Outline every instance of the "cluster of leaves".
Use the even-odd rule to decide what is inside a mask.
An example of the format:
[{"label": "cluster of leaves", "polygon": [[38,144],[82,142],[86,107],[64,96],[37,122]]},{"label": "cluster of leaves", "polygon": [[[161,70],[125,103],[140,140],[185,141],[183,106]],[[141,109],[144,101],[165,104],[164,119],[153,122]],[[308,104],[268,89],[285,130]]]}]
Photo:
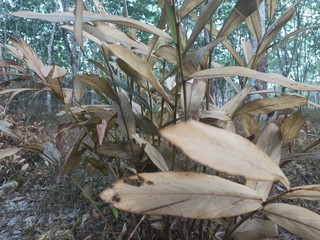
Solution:
[{"label": "cluster of leaves", "polygon": [[[63,134],[70,129],[79,128],[80,132],[61,167],[61,173],[68,175],[84,160],[90,168],[90,172],[97,170],[104,175],[111,174],[117,181],[113,187],[101,193],[101,198],[118,209],[146,215],[168,215],[198,219],[212,219],[224,230],[223,238],[254,239],[277,236],[277,224],[302,237],[315,240],[320,232],[319,215],[301,207],[275,202],[281,198],[302,198],[316,201],[320,198],[319,185],[291,187],[289,181],[280,167],[282,144],[290,142],[296,137],[304,122],[302,116],[297,113],[290,115],[280,129],[273,123],[261,130],[253,115],[303,106],[309,100],[297,94],[286,94],[273,98],[263,98],[249,102],[244,101],[249,95],[262,92],[253,92],[248,83],[249,77],[295,90],[319,91],[320,87],[296,82],[275,73],[266,73],[255,71],[271,49],[303,31],[299,29],[291,33],[281,42],[273,43],[273,39],[295,12],[296,4],[292,5],[277,19],[273,19],[278,1],[268,1],[268,16],[272,23],[264,34],[260,29],[259,1],[238,0],[219,31],[208,23],[223,1],[186,1],[179,7],[167,0],[159,1],[162,14],[157,27],[124,17],[106,14],[101,3],[97,0],[93,2],[99,13],[88,12],[82,1],[77,1],[75,12],[68,12],[44,14],[31,12],[14,12],[12,16],[42,19],[54,22],[75,22],[61,27],[72,31],[81,47],[83,43],[83,36],[100,45],[105,62],[90,61],[100,70],[100,75],[84,74],[74,75],[74,89],[64,89],[61,82],[67,71],[57,66],[45,67],[30,47],[25,42],[10,38],[13,45],[1,44],[25,64],[36,75],[36,79],[43,87],[40,91],[52,91],[65,105],[65,109],[61,114],[71,115],[75,121],[61,125],[55,141],[61,145],[63,141]],[[216,78],[224,78],[235,92],[235,96],[219,109],[211,101],[207,90],[211,80]],[[254,51],[249,41],[243,41],[244,60],[232,47],[227,39],[245,21],[249,30],[258,40],[258,47]],[[239,65],[223,67],[214,62],[210,53],[220,42],[230,53]],[[87,84],[100,96],[101,105],[80,105]],[[153,37],[147,46],[139,41],[133,31],[128,34],[120,30],[122,26],[151,33]],[[204,29],[210,32],[212,40],[204,46],[194,50],[194,44]],[[8,73],[9,76],[31,79],[29,74],[12,62],[2,61],[3,66],[17,69],[19,73]],[[191,16],[196,21],[190,36],[186,39],[181,27],[183,21]],[[22,91],[35,89],[8,89],[0,92],[4,94],[11,93],[11,98]],[[238,184],[223,176],[243,176]],[[21,148],[2,150],[1,158]],[[282,184],[284,190],[272,191],[273,184]],[[233,81],[232,76],[244,77],[240,85]],[[25,145],[27,149],[43,151],[39,146]],[[196,16],[193,12],[202,4],[200,15]],[[161,220],[157,226],[161,229],[165,221]],[[265,221],[261,213],[271,219]],[[163,31],[167,27],[171,34]],[[253,143],[245,138],[252,137]],[[234,124],[239,119],[240,124]]]}]

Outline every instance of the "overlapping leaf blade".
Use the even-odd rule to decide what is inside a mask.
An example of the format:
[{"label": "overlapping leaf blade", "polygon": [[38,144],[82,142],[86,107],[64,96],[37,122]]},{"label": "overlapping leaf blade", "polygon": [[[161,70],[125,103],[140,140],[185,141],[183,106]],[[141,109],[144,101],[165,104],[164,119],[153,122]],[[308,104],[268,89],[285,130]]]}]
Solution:
[{"label": "overlapping leaf blade", "polygon": [[166,128],[161,130],[160,134],[165,138],[182,149],[183,152],[192,159],[206,166],[231,175],[241,175],[248,179],[270,181],[281,181],[285,186],[289,187],[289,182],[279,167],[272,160],[269,156],[264,153],[255,145],[249,141],[238,135],[219,128],[213,127],[191,120],[190,121]]}]

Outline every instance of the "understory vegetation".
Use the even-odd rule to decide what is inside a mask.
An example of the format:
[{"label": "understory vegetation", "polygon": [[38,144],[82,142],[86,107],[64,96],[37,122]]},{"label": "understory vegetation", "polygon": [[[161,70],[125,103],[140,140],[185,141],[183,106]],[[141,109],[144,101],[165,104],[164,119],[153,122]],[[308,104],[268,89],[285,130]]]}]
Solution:
[{"label": "understory vegetation", "polygon": [[[320,142],[318,135],[319,52],[316,48],[319,23],[319,15],[308,22],[294,17],[315,14],[317,7],[306,1],[261,1],[253,0],[223,1],[177,1],[161,0],[147,4],[143,1],[123,1],[123,14],[111,12],[111,1],[106,2],[95,0],[89,3],[79,0],[67,9],[64,2],[62,11],[20,11],[6,12],[10,18],[26,21],[51,22],[53,27],[47,47],[48,53],[44,58],[42,50],[32,47],[32,43],[7,32],[5,40],[1,41],[0,124],[0,201],[5,209],[24,198],[43,199],[28,205],[36,214],[23,219],[27,227],[20,237],[42,239],[254,239],[301,237],[305,239],[318,239],[320,235],[320,220],[319,211],[320,187],[317,174],[319,154],[317,150]],[[142,2],[151,10],[140,18],[132,12],[141,10]],[[72,35],[74,43],[63,48],[63,41]],[[60,31],[62,42],[55,42],[55,32]],[[61,65],[55,63],[55,54],[59,55]],[[45,221],[55,226],[45,230]],[[2,224],[0,220],[0,229],[15,225]],[[306,170],[299,169],[301,161]],[[13,197],[15,191],[21,194]]]}]

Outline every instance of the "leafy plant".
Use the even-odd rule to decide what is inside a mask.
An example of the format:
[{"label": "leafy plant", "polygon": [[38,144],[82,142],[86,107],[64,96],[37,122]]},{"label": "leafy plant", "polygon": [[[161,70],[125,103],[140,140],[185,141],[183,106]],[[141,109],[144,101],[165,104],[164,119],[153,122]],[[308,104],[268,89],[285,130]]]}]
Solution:
[{"label": "leafy plant", "polygon": [[[299,236],[309,239],[316,239],[320,232],[319,215],[301,207],[276,202],[283,198],[300,198],[319,200],[319,185],[300,186],[291,188],[290,183],[280,167],[282,141],[291,142],[298,134],[296,122],[291,117],[281,130],[274,124],[267,125],[262,131],[254,116],[284,109],[293,109],[304,105],[309,101],[299,94],[285,94],[272,98],[262,98],[247,103],[248,95],[266,92],[262,91],[253,92],[249,79],[280,85],[293,90],[308,91],[319,91],[320,87],[292,81],[282,75],[256,71],[272,49],[305,30],[299,28],[277,43],[273,42],[274,38],[293,15],[298,3],[291,6],[274,21],[277,1],[268,1],[268,17],[271,24],[264,33],[260,28],[259,1],[239,0],[232,9],[220,30],[215,29],[212,23],[218,8],[223,5],[222,1],[184,1],[180,7],[175,2],[163,0],[160,4],[162,14],[157,27],[125,17],[106,14],[98,1],[93,1],[100,13],[88,12],[81,1],[77,1],[75,12],[48,13],[14,12],[13,16],[42,19],[54,22],[75,22],[61,27],[74,32],[78,44],[83,47],[83,36],[100,45],[104,62],[90,61],[100,70],[99,75],[87,74],[74,74],[74,86],[75,106],[67,105],[63,113],[72,116],[74,121],[62,126],[57,134],[56,142],[61,144],[64,132],[74,128],[82,129],[61,166],[61,174],[69,175],[83,161],[104,175],[111,174],[118,180],[113,187],[101,192],[101,198],[119,209],[145,215],[167,215],[213,221],[217,227],[215,233],[208,222],[207,231],[211,231],[213,237],[220,228],[223,233],[221,239],[257,239],[278,236],[277,224]],[[33,71],[48,90],[52,90],[60,100],[65,101],[61,80],[64,75],[58,67],[44,68],[26,43],[12,39],[14,46],[2,44]],[[219,109],[210,102],[210,95],[207,90],[212,79],[223,78],[234,90],[235,96]],[[244,61],[228,41],[228,37],[244,23],[259,42],[255,51],[249,42],[243,42]],[[239,66],[221,66],[213,61],[212,50],[220,43],[230,52]],[[90,86],[100,97],[101,105],[81,105],[84,85]],[[138,41],[134,35],[128,36],[121,26],[153,34],[148,46]],[[204,46],[197,48],[195,44],[202,31],[209,31],[211,40]],[[183,32],[182,24],[189,16],[197,20],[190,34]],[[157,228],[169,232],[169,217],[165,220],[160,220]],[[0,91],[0,95],[9,92],[20,93],[21,89]],[[203,221],[199,221],[199,237],[203,235]],[[239,76],[243,79],[237,83],[232,76]],[[194,14],[201,3],[200,16]],[[253,137],[253,143],[244,137]],[[11,149],[4,156],[16,151]],[[283,187],[274,189],[274,185]],[[271,220],[265,220],[262,214]],[[288,132],[296,133],[282,135]],[[182,232],[181,237],[187,237]],[[170,33],[165,32],[166,27]]]}]

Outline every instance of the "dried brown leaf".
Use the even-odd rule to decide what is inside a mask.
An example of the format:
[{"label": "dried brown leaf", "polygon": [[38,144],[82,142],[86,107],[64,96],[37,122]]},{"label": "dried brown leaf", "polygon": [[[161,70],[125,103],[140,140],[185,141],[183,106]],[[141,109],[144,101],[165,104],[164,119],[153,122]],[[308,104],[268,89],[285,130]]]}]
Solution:
[{"label": "dried brown leaf", "polygon": [[225,67],[215,68],[199,71],[191,75],[190,78],[199,79],[205,79],[225,77],[234,76],[239,76],[250,77],[258,79],[262,81],[268,82],[286,87],[294,90],[311,91],[320,91],[320,86],[316,85],[306,84],[290,80],[283,76],[279,74],[273,73],[266,73],[258,72],[254,70],[248,68],[236,66],[229,66]]},{"label": "dried brown leaf", "polygon": [[299,198],[304,199],[318,201],[320,200],[320,185],[307,185],[305,186],[300,186],[292,188],[289,192],[284,195],[280,196],[283,198],[295,199]]},{"label": "dried brown leaf", "polygon": [[251,189],[242,185],[226,180],[222,178],[205,174],[190,172],[159,172],[155,173],[143,173],[118,181],[111,189],[107,189],[99,195],[104,201],[112,203],[114,207],[124,210],[142,214],[159,215],[169,215],[180,216],[188,218],[205,219],[217,218],[234,216],[259,209],[261,205],[260,197]]},{"label": "dried brown leaf", "polygon": [[[120,143],[104,143],[100,146],[97,148],[97,152],[102,154],[108,157],[114,157],[124,159],[132,159],[133,157],[130,145],[128,142],[122,142]],[[140,154],[141,150],[140,146],[136,144],[132,144],[132,148],[134,152],[134,156],[136,156]]]},{"label": "dried brown leaf", "polygon": [[[183,89],[181,89],[181,98],[180,96],[181,101],[181,105],[184,112],[187,116],[187,118],[192,118],[196,119],[199,118],[199,111],[201,103],[203,100],[205,94],[206,86],[206,82],[201,80],[191,80],[186,82],[186,95],[185,97]],[[184,101],[186,97],[186,104],[187,110],[184,109]]]},{"label": "dried brown leaf", "polygon": [[5,149],[1,149],[0,152],[0,160],[6,157],[11,156],[15,154],[21,150],[23,148],[7,148]]},{"label": "dried brown leaf", "polygon": [[287,109],[292,108],[299,107],[306,104],[308,100],[305,98],[301,96],[297,95],[286,95],[284,96],[277,97],[271,98],[267,98],[257,99],[247,103],[240,108],[235,114],[235,116],[238,116],[244,114],[264,114],[279,110]]},{"label": "dried brown leaf", "polygon": [[[165,160],[158,150],[148,142],[145,140],[141,138],[136,134],[132,136],[140,146],[143,147],[145,152],[152,162],[162,171],[169,171],[169,169]],[[144,148],[143,146],[144,144]]]},{"label": "dried brown leaf", "polygon": [[288,144],[294,140],[298,135],[301,129],[305,122],[305,120],[302,115],[298,112],[294,112],[296,113],[291,114],[286,118],[281,126],[281,131],[283,139],[284,144]]},{"label": "dried brown leaf", "polygon": [[206,166],[231,175],[241,175],[248,179],[270,181],[280,181],[287,187],[289,187],[289,182],[280,168],[272,160],[268,155],[263,152],[255,145],[241,136],[225,130],[207,125],[194,121],[190,121],[173,126],[160,130],[160,134],[165,138],[182,149],[183,152],[192,159]]},{"label": "dried brown leaf", "polygon": [[257,239],[276,238],[278,235],[278,229],[277,225],[273,222],[269,220],[257,219],[248,219],[237,228],[231,236],[233,240],[253,240]]},{"label": "dried brown leaf", "polygon": [[320,216],[317,214],[307,209],[300,207],[292,205],[281,203],[274,203],[266,205],[263,209],[263,212],[273,221],[284,228],[297,235],[305,239],[312,239],[316,240],[319,239],[320,231]]},{"label": "dried brown leaf", "polygon": [[[279,128],[274,124],[269,124],[268,126],[264,128],[257,141],[256,145],[272,159],[275,164],[279,165],[280,163],[282,144],[282,137]],[[246,185],[252,188],[261,196],[264,201],[266,200],[269,194],[273,184],[272,182],[247,180]]]}]

